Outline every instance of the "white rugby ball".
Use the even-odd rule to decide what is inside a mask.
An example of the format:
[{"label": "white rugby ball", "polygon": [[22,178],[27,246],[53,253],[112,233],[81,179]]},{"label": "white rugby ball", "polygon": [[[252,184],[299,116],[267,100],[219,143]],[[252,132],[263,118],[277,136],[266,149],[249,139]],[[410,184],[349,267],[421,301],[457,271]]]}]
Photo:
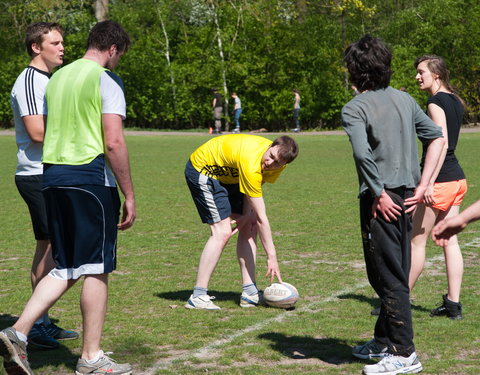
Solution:
[{"label": "white rugby ball", "polygon": [[265,289],[263,295],[265,303],[270,306],[280,308],[287,309],[292,308],[299,299],[299,295],[297,289],[292,285],[288,283],[285,282],[281,283],[273,283]]}]

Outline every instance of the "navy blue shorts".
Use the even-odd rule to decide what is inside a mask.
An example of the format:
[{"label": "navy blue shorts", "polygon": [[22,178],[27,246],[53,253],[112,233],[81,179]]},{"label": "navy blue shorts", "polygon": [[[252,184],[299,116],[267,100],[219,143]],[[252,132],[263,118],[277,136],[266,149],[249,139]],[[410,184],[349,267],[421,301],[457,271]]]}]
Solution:
[{"label": "navy blue shorts", "polygon": [[56,266],[48,275],[62,280],[77,279],[83,275],[103,274],[112,272],[116,267],[116,252],[117,228],[120,212],[120,200],[117,188],[95,185],[78,185],[80,186],[48,187],[43,188],[45,200],[53,254]]},{"label": "navy blue shorts", "polygon": [[221,221],[229,217],[234,213],[239,214],[243,214],[243,204],[244,194],[240,192],[238,184],[223,184],[217,180],[196,171],[189,159],[186,165],[185,170],[185,177],[193,199],[201,219],[203,223],[213,224]]},{"label": "navy blue shorts", "polygon": [[24,200],[28,207],[30,215],[35,238],[37,240],[49,240],[47,217],[44,199],[41,188],[42,188],[42,175],[15,175],[15,183],[20,194]]}]

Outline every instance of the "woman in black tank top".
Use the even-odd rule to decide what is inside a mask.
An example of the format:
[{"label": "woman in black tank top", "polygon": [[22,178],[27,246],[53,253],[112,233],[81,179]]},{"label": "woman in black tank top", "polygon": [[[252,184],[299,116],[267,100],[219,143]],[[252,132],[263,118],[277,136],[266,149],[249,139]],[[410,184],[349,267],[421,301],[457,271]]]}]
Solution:
[{"label": "woman in black tank top", "polygon": [[[427,113],[437,125],[441,126],[446,143],[443,156],[440,160],[424,197],[424,203],[417,206],[413,222],[412,254],[409,285],[411,292],[423,269],[425,261],[425,248],[430,233],[434,225],[443,219],[458,215],[460,206],[467,189],[465,176],[454,153],[457,143],[463,118],[463,102],[454,92],[449,82],[449,74],[444,61],[441,57],[434,55],[425,55],[418,58],[414,63],[417,71],[416,78],[421,90],[426,91],[430,96],[427,105]],[[429,314],[432,316],[444,315],[452,319],[462,319],[462,307],[460,303],[460,294],[463,272],[463,260],[457,237],[453,235],[443,248],[447,270],[448,292],[442,298],[442,303]],[[426,150],[424,144],[424,156]]]}]

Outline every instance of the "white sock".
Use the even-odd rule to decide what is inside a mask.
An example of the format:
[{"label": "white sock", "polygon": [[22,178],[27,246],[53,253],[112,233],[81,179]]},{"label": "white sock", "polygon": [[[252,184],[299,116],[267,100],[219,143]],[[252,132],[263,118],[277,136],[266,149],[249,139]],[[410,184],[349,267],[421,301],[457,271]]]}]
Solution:
[{"label": "white sock", "polygon": [[100,350],[100,351],[95,358],[90,360],[86,360],[86,362],[90,364],[94,364],[96,362],[102,357],[104,353],[103,350]]},{"label": "white sock", "polygon": [[22,333],[18,331],[16,331],[16,334],[17,336],[22,342],[27,343],[27,336]]}]

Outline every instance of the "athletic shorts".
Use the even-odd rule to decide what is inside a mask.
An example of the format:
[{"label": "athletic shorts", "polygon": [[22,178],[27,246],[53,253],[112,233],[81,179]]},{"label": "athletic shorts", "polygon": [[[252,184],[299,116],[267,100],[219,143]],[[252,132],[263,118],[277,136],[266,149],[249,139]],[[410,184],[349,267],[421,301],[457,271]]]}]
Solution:
[{"label": "athletic shorts", "polygon": [[27,205],[29,210],[34,234],[36,240],[49,240],[49,235],[48,230],[47,217],[44,199],[41,188],[42,188],[42,175],[15,175],[15,183],[20,194]]},{"label": "athletic shorts", "polygon": [[53,255],[56,266],[48,275],[63,280],[79,278],[83,275],[104,274],[112,272],[116,267],[116,251],[117,229],[120,211],[120,198],[116,188],[96,185],[81,185],[77,186],[57,187],[44,187],[43,192],[45,198]]},{"label": "athletic shorts", "polygon": [[244,194],[240,192],[238,184],[223,184],[217,180],[207,176],[197,171],[193,166],[189,160],[186,165],[185,172],[185,177],[193,199],[201,219],[203,223],[213,224],[221,221],[229,217],[234,213],[242,214],[243,210],[243,204]]},{"label": "athletic shorts", "polygon": [[466,178],[461,180],[441,183],[435,183],[434,188],[433,199],[435,203],[431,207],[444,211],[448,210],[452,206],[459,206],[462,202],[465,195],[467,191],[467,187]]}]

